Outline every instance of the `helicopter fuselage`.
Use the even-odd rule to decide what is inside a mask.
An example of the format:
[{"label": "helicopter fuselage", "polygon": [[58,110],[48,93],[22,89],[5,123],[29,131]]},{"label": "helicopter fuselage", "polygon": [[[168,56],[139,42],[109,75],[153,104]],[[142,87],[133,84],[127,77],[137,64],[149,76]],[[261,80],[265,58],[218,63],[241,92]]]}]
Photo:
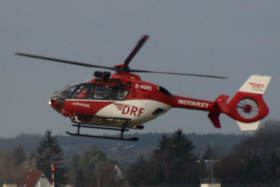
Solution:
[{"label": "helicopter fuselage", "polygon": [[122,126],[131,127],[138,126],[159,116],[167,111],[171,108],[172,96],[169,92],[165,93],[162,93],[162,88],[150,83],[142,81],[139,76],[129,73],[117,73],[109,79],[94,79],[89,82],[77,84],[63,89],[55,93],[50,100],[50,105],[58,112],[64,116],[72,120],[95,125],[116,126]]},{"label": "helicopter fuselage", "polygon": [[131,73],[116,73],[109,79],[94,79],[89,82],[73,85],[65,88],[55,93],[50,100],[50,104],[57,112],[70,119],[78,122],[96,125],[113,126],[124,126],[133,128],[141,125],[146,122],[156,118],[168,111],[172,107],[193,109],[209,111],[210,110],[221,112],[219,108],[214,108],[214,102],[194,99],[173,95],[162,87],[151,83],[142,81],[139,76]]}]

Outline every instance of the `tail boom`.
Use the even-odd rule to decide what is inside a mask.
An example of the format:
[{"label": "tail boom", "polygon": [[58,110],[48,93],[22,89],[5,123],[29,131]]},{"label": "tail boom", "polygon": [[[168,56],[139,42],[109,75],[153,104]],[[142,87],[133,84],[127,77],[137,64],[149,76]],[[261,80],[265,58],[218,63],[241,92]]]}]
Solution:
[{"label": "tail boom", "polygon": [[179,96],[174,96],[174,98],[173,107],[190,109],[195,110],[209,111],[208,117],[216,128],[221,128],[220,121],[219,119],[220,113],[229,113],[229,109],[227,103],[229,96],[225,95],[221,95],[213,102],[211,101],[201,100],[190,98],[183,97]]},{"label": "tail boom", "polygon": [[208,116],[210,120],[216,128],[221,128],[219,117],[221,113],[224,113],[235,120],[236,120],[242,131],[248,131],[258,129],[259,121],[268,115],[269,110],[266,104],[263,99],[263,95],[271,79],[271,77],[266,76],[252,75],[243,85],[239,90],[227,104],[229,96],[225,95],[221,95],[213,102],[211,101],[201,100],[179,96],[174,96],[172,104],[171,103],[172,107],[181,108],[191,109],[196,110],[209,111]]}]

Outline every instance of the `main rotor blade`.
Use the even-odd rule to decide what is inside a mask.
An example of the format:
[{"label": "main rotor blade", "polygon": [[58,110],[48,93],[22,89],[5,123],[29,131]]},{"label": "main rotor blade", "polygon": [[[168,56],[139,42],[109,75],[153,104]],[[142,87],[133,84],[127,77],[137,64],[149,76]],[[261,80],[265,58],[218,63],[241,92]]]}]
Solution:
[{"label": "main rotor blade", "polygon": [[83,63],[71,61],[59,59],[52,58],[40,56],[28,54],[22,53],[15,53],[15,55],[18,55],[28,57],[40,59],[52,61],[63,63],[74,65],[82,66],[86,67],[101,68],[107,69],[110,70],[115,70],[115,68],[114,67],[110,67],[95,65]]},{"label": "main rotor blade", "polygon": [[148,35],[144,35],[139,41],[135,47],[127,58],[124,62],[122,69],[123,69],[123,70],[128,68],[128,65],[130,62],[141,48],[145,42],[149,37]]},{"label": "main rotor blade", "polygon": [[130,69],[127,71],[131,72],[146,73],[151,73],[166,74],[178,75],[191,76],[203,77],[212,78],[227,79],[228,77],[219,76],[209,75],[194,74],[182,73],[165,72],[152,71],[142,70],[136,70]]}]

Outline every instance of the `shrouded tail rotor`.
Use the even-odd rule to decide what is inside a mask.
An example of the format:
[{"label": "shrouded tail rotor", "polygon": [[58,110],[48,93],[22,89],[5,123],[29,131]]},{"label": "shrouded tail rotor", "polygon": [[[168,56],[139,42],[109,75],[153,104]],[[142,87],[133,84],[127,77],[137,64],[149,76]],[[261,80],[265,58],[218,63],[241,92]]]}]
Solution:
[{"label": "shrouded tail rotor", "polygon": [[252,119],[257,116],[259,112],[259,108],[257,103],[251,98],[244,98],[240,100],[237,105],[237,111],[240,116],[246,119]]}]

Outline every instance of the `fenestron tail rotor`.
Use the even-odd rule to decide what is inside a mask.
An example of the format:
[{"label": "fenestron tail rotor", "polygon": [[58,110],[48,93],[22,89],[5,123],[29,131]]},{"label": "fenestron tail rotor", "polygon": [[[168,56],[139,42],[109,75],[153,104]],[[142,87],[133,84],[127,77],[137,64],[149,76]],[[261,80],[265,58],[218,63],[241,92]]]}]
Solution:
[{"label": "fenestron tail rotor", "polygon": [[238,114],[242,117],[246,119],[252,119],[258,115],[259,111],[259,107],[255,101],[253,99],[249,98],[244,98],[242,99],[238,102],[237,107]]},{"label": "fenestron tail rotor", "polygon": [[117,65],[113,67],[111,67],[96,65],[79,62],[72,61],[54,58],[52,58],[41,56],[23,53],[15,53],[15,55],[18,55],[27,57],[40,59],[45,60],[54,61],[56,62],[68,64],[80,66],[94,68],[100,68],[115,71],[118,73],[130,72],[141,73],[152,73],[167,74],[176,75],[193,76],[202,77],[213,78],[226,79],[227,77],[218,76],[210,75],[195,74],[183,73],[168,72],[154,71],[145,70],[131,69],[128,66],[131,61],[141,48],[147,40],[149,37],[148,35],[144,35],[138,42],[134,48],[126,59],[123,64]]}]

